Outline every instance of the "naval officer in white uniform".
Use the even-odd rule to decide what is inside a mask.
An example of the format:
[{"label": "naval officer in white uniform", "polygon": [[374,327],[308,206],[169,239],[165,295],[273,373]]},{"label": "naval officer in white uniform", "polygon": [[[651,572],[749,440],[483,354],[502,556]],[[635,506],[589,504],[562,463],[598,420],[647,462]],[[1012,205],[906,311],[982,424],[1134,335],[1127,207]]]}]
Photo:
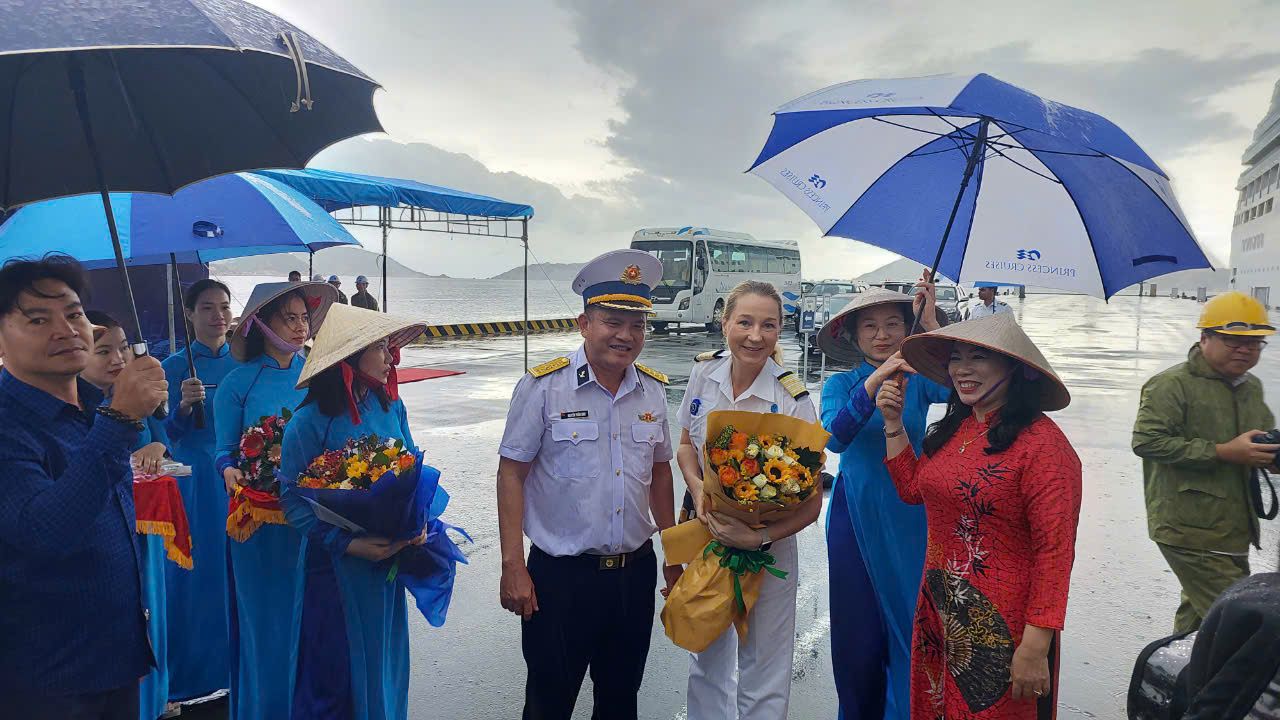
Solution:
[{"label": "naval officer in white uniform", "polygon": [[978,290],[978,303],[970,302],[965,310],[963,320],[969,320],[998,314],[1014,312],[1012,307],[1003,301],[996,299],[996,285],[992,283],[974,283]]},{"label": "naval officer in white uniform", "polygon": [[767,548],[787,578],[764,577],[759,598],[748,617],[749,633],[740,641],[732,625],[703,652],[692,655],[687,700],[689,720],[776,720],[787,716],[793,661],[797,581],[799,572],[796,533],[819,519],[820,501],[812,502],[759,530],[717,513],[701,514],[703,452],[706,441],[706,416],[715,409],[784,414],[817,423],[815,406],[800,378],[780,365],[777,345],[783,318],[781,298],[772,284],[747,280],[736,287],[727,297],[723,325],[727,349],[700,354],[693,365],[684,399],[677,414],[682,434],[677,458],[688,487],[686,511],[692,503],[715,537],[728,546],[751,550]]},{"label": "naval officer in white uniform", "polygon": [[[657,563],[651,535],[674,524],[673,448],[667,422],[666,375],[634,362],[644,345],[653,287],[662,276],[662,264],[652,255],[634,249],[607,253],[586,264],[574,280],[572,289],[584,297],[584,311],[577,320],[584,342],[576,351],[531,369],[515,387],[500,450],[497,490],[502,560],[501,605],[522,618],[522,648],[527,667],[524,720],[569,720],[586,671],[590,669],[594,691],[594,719],[634,720],[654,618]],[[682,570],[679,566],[663,568],[668,591]],[[534,546],[525,560],[522,531]]]}]

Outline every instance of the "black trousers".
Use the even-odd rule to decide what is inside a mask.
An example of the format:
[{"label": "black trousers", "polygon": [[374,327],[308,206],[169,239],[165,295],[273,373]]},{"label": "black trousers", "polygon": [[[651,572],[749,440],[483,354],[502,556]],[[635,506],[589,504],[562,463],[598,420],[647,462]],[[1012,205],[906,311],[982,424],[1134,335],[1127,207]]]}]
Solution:
[{"label": "black trousers", "polygon": [[127,686],[107,692],[66,695],[21,694],[4,698],[2,702],[13,711],[12,717],[27,720],[139,720],[139,685],[135,682]]},{"label": "black trousers", "polygon": [[618,569],[602,569],[595,557],[551,557],[534,546],[527,562],[540,610],[522,624],[522,648],[528,671],[523,720],[570,720],[585,674],[589,667],[594,689],[593,720],[637,720],[637,695],[643,679],[654,615],[657,562],[651,545],[647,544]]}]

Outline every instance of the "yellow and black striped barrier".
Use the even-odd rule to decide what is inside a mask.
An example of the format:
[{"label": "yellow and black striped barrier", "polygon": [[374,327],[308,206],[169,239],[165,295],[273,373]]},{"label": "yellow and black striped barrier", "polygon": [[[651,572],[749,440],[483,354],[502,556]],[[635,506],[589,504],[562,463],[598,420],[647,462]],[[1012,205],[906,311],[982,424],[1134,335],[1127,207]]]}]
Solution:
[{"label": "yellow and black striped barrier", "polygon": [[[510,322],[493,322],[437,325],[428,326],[420,339],[471,336],[511,334],[520,334],[524,332],[525,321],[514,321]],[[543,332],[576,329],[576,318],[560,318],[558,319],[534,320],[528,321],[529,332]]]}]

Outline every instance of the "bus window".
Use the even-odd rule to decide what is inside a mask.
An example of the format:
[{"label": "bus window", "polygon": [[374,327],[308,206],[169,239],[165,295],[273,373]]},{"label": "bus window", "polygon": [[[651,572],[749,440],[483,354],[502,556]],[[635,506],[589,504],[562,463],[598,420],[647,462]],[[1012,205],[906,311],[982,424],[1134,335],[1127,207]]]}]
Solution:
[{"label": "bus window", "polygon": [[663,275],[659,285],[683,289],[690,287],[692,274],[692,243],[685,240],[665,240],[663,241],[633,241],[632,248],[650,253],[662,263]]}]

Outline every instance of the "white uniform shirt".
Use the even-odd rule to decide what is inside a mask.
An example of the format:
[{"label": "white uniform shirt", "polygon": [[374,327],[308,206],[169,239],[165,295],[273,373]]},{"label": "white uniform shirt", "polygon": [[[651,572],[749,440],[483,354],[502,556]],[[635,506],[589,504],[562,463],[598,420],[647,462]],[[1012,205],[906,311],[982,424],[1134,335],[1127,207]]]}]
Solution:
[{"label": "white uniform shirt", "polygon": [[1003,313],[1013,313],[1012,308],[1006,303],[997,299],[989,306],[979,299],[975,302],[971,302],[966,309],[964,319],[967,320],[990,316]]},{"label": "white uniform shirt", "polygon": [[772,359],[768,359],[753,383],[738,397],[732,397],[732,382],[730,377],[731,355],[726,349],[721,357],[694,363],[677,418],[680,427],[689,431],[690,437],[701,458],[705,446],[707,414],[715,410],[735,410],[764,413],[773,412],[791,416],[817,423],[817,414],[811,397],[807,394],[794,399],[777,378],[787,372]]},{"label": "white uniform shirt", "polygon": [[597,383],[582,346],[569,357],[569,366],[538,378],[526,373],[514,390],[499,455],[513,460],[532,463],[524,485],[524,532],[536,546],[550,555],[609,554],[635,551],[657,530],[651,518],[649,497],[653,463],[671,461],[673,452],[668,429],[665,385],[629,366],[616,396]]}]

